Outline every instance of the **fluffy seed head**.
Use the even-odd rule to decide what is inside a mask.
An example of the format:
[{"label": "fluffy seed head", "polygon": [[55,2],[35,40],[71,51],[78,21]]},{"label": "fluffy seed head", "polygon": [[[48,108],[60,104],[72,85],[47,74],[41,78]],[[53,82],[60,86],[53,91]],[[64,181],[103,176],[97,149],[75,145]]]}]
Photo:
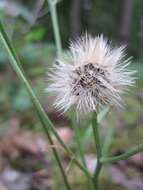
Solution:
[{"label": "fluffy seed head", "polygon": [[130,59],[125,59],[124,51],[125,47],[112,47],[111,45],[102,35],[94,38],[89,35],[85,35],[77,40],[76,42],[72,42],[70,46],[70,60],[68,61],[58,60],[54,67],[49,75],[50,85],[46,90],[50,91],[55,93],[56,97],[55,106],[64,111],[67,111],[71,106],[75,107],[77,111],[81,112],[85,112],[95,111],[103,105],[111,105],[120,106],[122,102],[122,98],[121,97],[122,93],[126,91],[128,87],[134,85],[134,76],[133,78],[134,71],[127,70],[127,67],[130,63]]}]

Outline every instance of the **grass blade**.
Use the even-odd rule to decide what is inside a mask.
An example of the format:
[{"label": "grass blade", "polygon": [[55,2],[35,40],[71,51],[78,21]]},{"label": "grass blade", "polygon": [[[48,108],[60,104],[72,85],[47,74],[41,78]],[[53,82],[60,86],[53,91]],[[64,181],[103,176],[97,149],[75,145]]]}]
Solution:
[{"label": "grass blade", "polygon": [[47,0],[49,5],[51,17],[53,26],[54,35],[56,44],[57,52],[57,57],[60,58],[62,54],[62,48],[60,34],[58,22],[57,13],[56,6],[58,2],[59,1]]}]

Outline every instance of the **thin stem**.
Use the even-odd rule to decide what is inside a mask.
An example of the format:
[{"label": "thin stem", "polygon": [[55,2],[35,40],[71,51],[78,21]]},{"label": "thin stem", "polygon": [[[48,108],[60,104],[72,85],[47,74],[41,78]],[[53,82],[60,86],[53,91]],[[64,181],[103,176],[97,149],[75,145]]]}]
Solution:
[{"label": "thin stem", "polygon": [[[27,85],[27,81],[24,78],[23,70],[20,70],[20,68],[18,68],[17,60],[19,62],[18,58],[17,57],[13,47],[12,47],[7,35],[6,34],[1,23],[0,24],[0,28],[1,32],[0,33],[0,37],[4,45],[10,56],[12,62],[14,63],[16,68],[19,69],[20,73],[20,74],[22,77],[24,81],[24,82],[27,86],[30,92],[30,87],[28,83]],[[51,146],[54,148],[52,148],[54,156],[60,169],[61,173],[63,177],[64,182],[67,190],[71,190],[71,189],[68,182],[66,175],[61,162],[60,159],[60,158],[55,148],[53,147],[55,146]],[[42,122],[43,126],[43,127],[48,138],[50,144],[53,145],[54,145],[53,141],[48,130],[47,129],[45,125],[45,123],[42,118],[42,116],[39,111],[38,114]],[[32,98],[34,105],[36,102],[33,92],[31,92],[34,98],[33,100]],[[6,38],[6,39],[4,38],[5,36]],[[20,63],[19,64],[20,66]]]},{"label": "thin stem", "polygon": [[105,164],[114,163],[119,161],[128,159],[128,158],[133,156],[138,153],[143,151],[143,144],[140,145],[131,149],[125,153],[122,154],[118,156],[103,158],[102,157],[101,162]]},{"label": "thin stem", "polygon": [[[55,159],[56,160],[58,165],[63,178],[65,186],[67,190],[71,190],[71,188],[68,181],[67,177],[62,165],[60,158],[56,149],[54,146],[52,146],[52,149]],[[46,132],[49,141],[51,145],[54,145],[54,144],[49,132],[47,134]]]},{"label": "thin stem", "polygon": [[[58,140],[65,150],[70,154],[70,150],[69,152],[68,148],[60,137],[57,133],[54,127],[54,126],[43,109],[39,101],[34,93],[32,89],[23,72],[19,66],[15,57],[13,54],[14,50],[11,44],[5,31],[4,30],[2,23],[0,21],[0,36],[2,43],[3,41],[4,46],[6,49],[10,58],[11,64],[13,68],[25,86],[30,96],[38,114],[42,119],[43,123],[44,121],[45,127],[47,124],[47,127],[51,130]],[[47,131],[47,128],[46,129]]]},{"label": "thin stem", "polygon": [[97,166],[95,170],[94,177],[93,175],[93,180],[95,188],[95,190],[98,190],[99,189],[98,184],[98,180],[100,172],[102,167],[102,162],[101,164],[100,160],[102,156],[102,153],[100,140],[99,133],[98,129],[97,116],[96,112],[94,112],[92,120],[92,125],[94,138],[95,142],[97,157]]},{"label": "thin stem", "polygon": [[[16,59],[15,58],[14,54],[13,56],[13,51],[15,52],[10,42],[2,24],[0,20],[0,38],[5,48],[8,53],[10,60],[10,62],[12,67],[15,71],[18,76],[23,83],[27,90],[30,96],[34,106],[42,123],[43,123],[43,127],[45,131],[46,132],[50,131],[49,130],[54,134],[61,146],[62,146],[69,156],[73,157],[74,156],[73,152],[69,149],[61,138],[58,134],[53,124],[45,112],[40,103],[38,99],[34,93],[32,89],[23,72],[19,66]],[[88,176],[90,176],[89,172],[87,170],[79,161],[74,158],[74,163]]]},{"label": "thin stem", "polygon": [[50,9],[51,17],[53,26],[55,41],[56,42],[57,54],[58,58],[60,58],[62,54],[62,48],[60,34],[59,27],[58,23],[57,12],[56,8],[57,2],[56,2],[52,0],[48,0],[49,5]]},{"label": "thin stem", "polygon": [[92,125],[94,138],[95,142],[97,155],[97,159],[100,160],[102,154],[100,140],[98,128],[97,118],[97,114],[94,112],[92,120]]}]

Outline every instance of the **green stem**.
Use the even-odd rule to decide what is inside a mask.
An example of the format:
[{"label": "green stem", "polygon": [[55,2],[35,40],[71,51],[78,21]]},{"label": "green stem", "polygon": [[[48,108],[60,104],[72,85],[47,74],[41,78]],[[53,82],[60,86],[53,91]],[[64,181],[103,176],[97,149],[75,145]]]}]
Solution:
[{"label": "green stem", "polygon": [[[5,32],[1,22],[0,23],[0,37],[5,47],[8,52],[12,62],[12,64],[17,72],[18,75],[22,78],[24,83],[27,87],[28,91],[32,94],[32,100],[34,104],[34,105],[38,103],[36,100],[36,99],[32,91],[31,92],[31,88],[27,82],[24,77],[23,70],[19,70],[22,69],[18,66],[17,61],[19,62],[18,58],[17,57],[13,47],[12,47],[7,35]],[[61,173],[63,177],[64,182],[67,190],[71,190],[71,189],[68,182],[67,178],[62,165],[60,159],[60,158],[56,150],[53,146],[54,144],[49,132],[46,127],[45,119],[44,121],[43,118],[41,114],[42,113],[38,111],[38,114],[43,125],[42,125],[47,136],[49,141],[53,148],[52,148],[54,156],[60,169]],[[20,66],[20,63],[19,64]]]},{"label": "green stem", "polygon": [[98,129],[97,116],[96,112],[94,112],[92,120],[92,125],[94,138],[95,142],[97,157],[97,164],[93,178],[93,182],[94,184],[95,190],[98,190],[99,189],[98,185],[98,181],[100,180],[98,180],[100,172],[102,167],[102,162],[101,164],[100,160],[102,156],[102,153],[100,141],[99,133]]},{"label": "green stem", "polygon": [[64,170],[59,156],[55,147],[53,146],[54,144],[49,132],[47,134],[46,132],[49,141],[52,146],[52,149],[55,159],[56,160],[58,165],[63,178],[65,186],[67,190],[71,190],[71,188],[68,181],[66,174]]},{"label": "green stem", "polygon": [[17,74],[19,78],[20,78],[27,90],[30,96],[38,114],[42,119],[43,123],[44,121],[45,127],[47,124],[47,126],[53,133],[56,137],[60,143],[68,153],[69,151],[67,147],[63,141],[59,136],[57,133],[55,128],[54,127],[54,126],[43,109],[39,101],[35,95],[31,87],[22,71],[17,62],[13,53],[14,51],[13,47],[12,47],[7,35],[5,31],[4,30],[2,23],[0,21],[0,36],[2,43],[3,41],[4,46],[6,49],[10,58],[11,64],[13,68]]},{"label": "green stem", "polygon": [[57,54],[58,58],[60,58],[62,54],[62,48],[60,34],[58,22],[57,13],[56,7],[57,3],[52,0],[48,0],[49,5],[50,9],[51,17],[53,26],[55,41],[56,42]]},{"label": "green stem", "polygon": [[[10,60],[11,65],[13,69],[14,69],[16,73],[23,83],[27,90],[30,96],[34,106],[38,114],[41,119],[41,121],[44,125],[43,126],[45,131],[46,131],[50,130],[55,136],[60,144],[62,146],[69,156],[74,157],[74,155],[72,151],[68,148],[64,142],[58,134],[53,124],[43,109],[39,101],[34,93],[32,89],[23,72],[19,66],[15,57],[13,54],[13,52],[15,52],[10,42],[2,24],[0,20],[0,37],[3,44],[5,48],[8,53]],[[74,158],[74,162],[87,176],[91,176],[90,175],[86,168],[75,158]]]},{"label": "green stem", "polygon": [[103,158],[102,157],[101,162],[105,164],[118,162],[119,161],[128,159],[128,158],[133,156],[138,153],[143,151],[143,144],[140,145],[131,149],[125,153],[122,154],[118,156]]}]

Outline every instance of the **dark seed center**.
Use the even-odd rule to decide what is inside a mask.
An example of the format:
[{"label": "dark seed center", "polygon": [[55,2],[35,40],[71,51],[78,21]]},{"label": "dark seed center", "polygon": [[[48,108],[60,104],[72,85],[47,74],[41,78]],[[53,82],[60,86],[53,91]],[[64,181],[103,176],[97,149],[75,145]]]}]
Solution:
[{"label": "dark seed center", "polygon": [[88,64],[87,64],[82,67],[78,67],[74,72],[76,77],[75,76],[74,81],[72,85],[72,91],[74,95],[79,96],[82,89],[89,90],[91,91],[91,94],[94,94],[95,88],[96,90],[97,85],[100,85],[100,87],[105,88],[105,87],[99,79],[99,76],[106,79],[105,72],[105,70],[101,68],[94,66],[95,64],[90,63]]}]

